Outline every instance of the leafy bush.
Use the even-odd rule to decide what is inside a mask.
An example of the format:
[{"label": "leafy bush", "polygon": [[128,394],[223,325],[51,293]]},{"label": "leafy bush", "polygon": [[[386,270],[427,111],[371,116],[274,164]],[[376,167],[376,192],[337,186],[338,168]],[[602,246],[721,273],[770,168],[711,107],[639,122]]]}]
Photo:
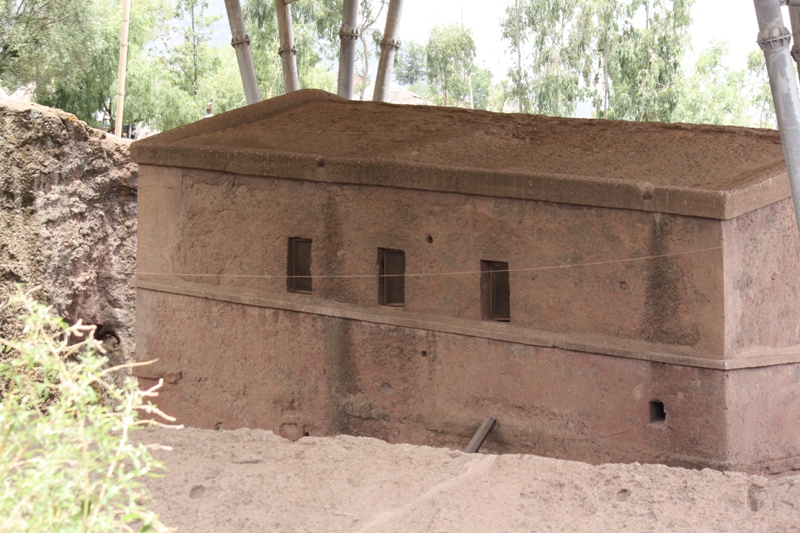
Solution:
[{"label": "leafy bush", "polygon": [[92,336],[94,327],[78,324],[71,326],[52,316],[49,308],[37,303],[28,295],[17,295],[7,304],[19,307],[21,326],[19,339],[1,339],[0,372],[0,531],[68,532],[168,531],[147,507],[149,496],[139,477],[157,474],[162,467],[142,444],[132,441],[129,433],[137,427],[151,422],[138,420],[138,410],[158,411],[145,400],[156,395],[154,390],[140,391],[134,378],[129,376],[120,387],[107,378],[117,369],[107,369],[102,347]]}]

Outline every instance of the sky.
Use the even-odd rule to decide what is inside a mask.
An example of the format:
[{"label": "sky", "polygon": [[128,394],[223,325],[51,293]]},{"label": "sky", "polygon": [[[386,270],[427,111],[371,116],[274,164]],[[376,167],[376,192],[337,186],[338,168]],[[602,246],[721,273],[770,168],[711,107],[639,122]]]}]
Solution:
[{"label": "sky", "polygon": [[[513,0],[405,0],[400,29],[401,41],[413,40],[425,44],[434,25],[462,24],[472,30],[477,50],[477,64],[490,68],[496,81],[505,78],[509,69],[513,64],[513,58],[501,36],[500,22],[507,6],[513,5]],[[750,51],[758,48],[755,42],[758,31],[752,0],[695,0],[693,11],[693,23],[690,30],[692,48],[686,64],[691,64],[693,58],[715,40],[727,40],[730,46],[727,64],[734,68],[744,68]],[[214,40],[225,43],[231,39],[226,19],[223,0],[211,0],[212,11],[224,17],[213,26],[217,33]]]}]

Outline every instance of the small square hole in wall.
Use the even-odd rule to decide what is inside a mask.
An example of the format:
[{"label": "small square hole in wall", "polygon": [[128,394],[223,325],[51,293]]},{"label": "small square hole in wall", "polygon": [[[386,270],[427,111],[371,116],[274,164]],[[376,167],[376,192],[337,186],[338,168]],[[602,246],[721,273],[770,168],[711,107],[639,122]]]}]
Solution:
[{"label": "small square hole in wall", "polygon": [[651,401],[649,405],[650,423],[660,423],[665,421],[666,417],[666,413],[665,408],[663,402],[655,400],[657,401]]}]

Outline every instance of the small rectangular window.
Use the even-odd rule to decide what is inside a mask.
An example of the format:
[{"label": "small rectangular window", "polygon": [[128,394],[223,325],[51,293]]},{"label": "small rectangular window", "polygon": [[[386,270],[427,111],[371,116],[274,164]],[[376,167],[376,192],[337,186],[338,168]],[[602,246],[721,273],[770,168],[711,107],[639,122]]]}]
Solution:
[{"label": "small rectangular window", "polygon": [[312,241],[309,239],[297,238],[289,238],[288,266],[287,287],[288,291],[293,292],[308,293],[312,293],[311,260],[311,249]]},{"label": "small rectangular window", "polygon": [[506,321],[510,321],[510,296],[509,273],[508,263],[503,262],[485,261],[481,261],[481,289],[482,311],[483,318],[487,320]]},{"label": "small rectangular window", "polygon": [[379,263],[380,267],[379,278],[379,300],[382,305],[402,307],[405,303],[404,290],[405,256],[404,251],[384,249],[379,249]]}]

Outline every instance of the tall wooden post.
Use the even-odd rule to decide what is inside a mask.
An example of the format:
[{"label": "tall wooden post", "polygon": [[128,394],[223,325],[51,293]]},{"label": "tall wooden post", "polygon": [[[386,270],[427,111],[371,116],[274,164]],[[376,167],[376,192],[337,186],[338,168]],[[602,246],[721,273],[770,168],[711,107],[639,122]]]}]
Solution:
[{"label": "tall wooden post", "polygon": [[120,137],[122,133],[124,110],[125,87],[126,81],[126,72],[129,24],[130,14],[131,0],[124,0],[123,4],[122,27],[121,32],[119,65],[116,113],[115,120],[115,136]]}]

